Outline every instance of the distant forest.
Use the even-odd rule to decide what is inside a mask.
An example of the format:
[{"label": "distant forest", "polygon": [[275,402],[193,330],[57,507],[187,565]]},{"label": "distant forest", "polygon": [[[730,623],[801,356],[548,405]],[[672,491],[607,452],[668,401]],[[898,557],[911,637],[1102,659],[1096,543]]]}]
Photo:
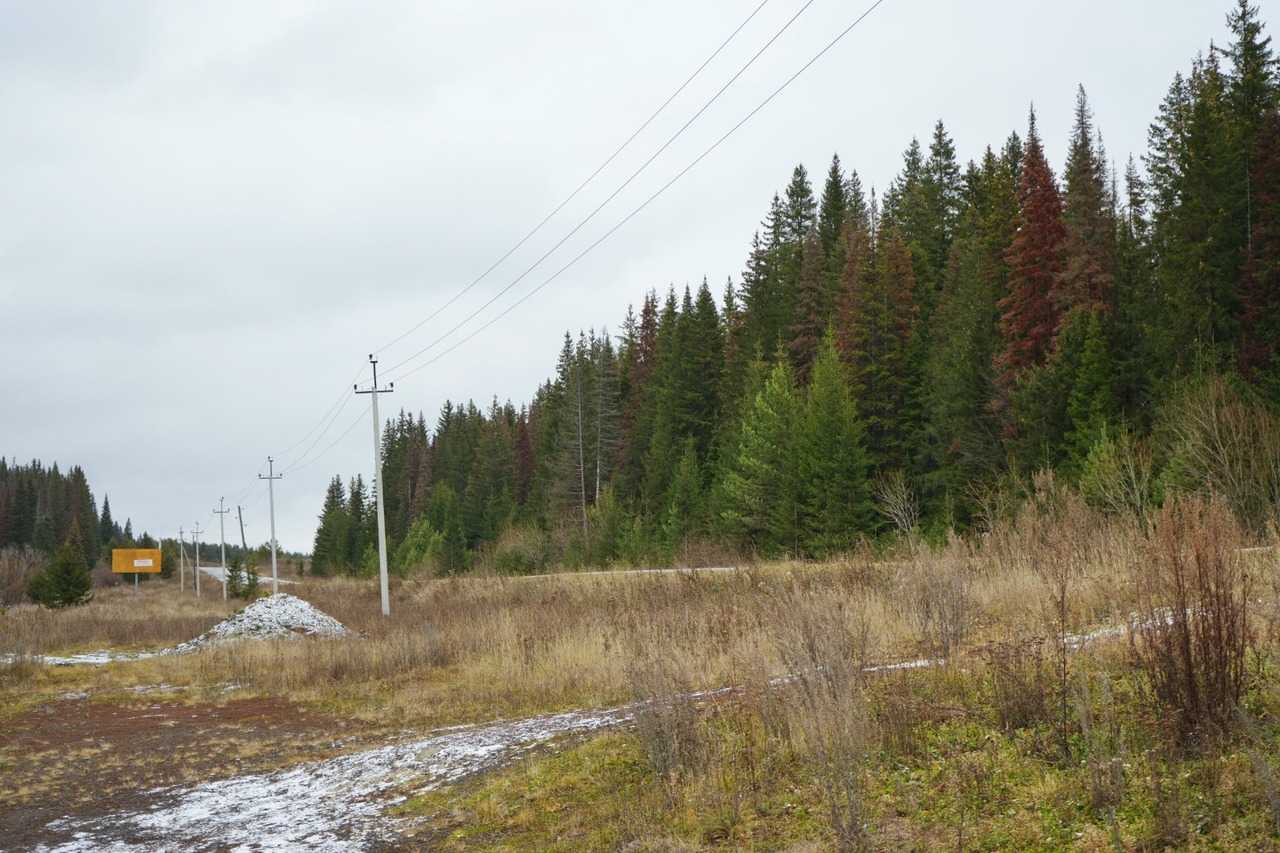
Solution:
[{"label": "distant forest", "polygon": [[[1212,489],[1226,496],[1241,519],[1260,530],[1280,507],[1280,73],[1257,9],[1240,0],[1228,16],[1232,38],[1177,73],[1150,127],[1148,153],[1120,169],[1110,163],[1082,87],[1060,176],[1046,158],[1035,120],[963,165],[942,122],[906,149],[901,172],[879,196],[834,156],[819,189],[802,164],[768,206],[738,282],[648,294],[615,330],[566,333],[555,373],[524,406],[446,403],[433,424],[403,412],[383,430],[386,523],[393,571],[459,571],[477,564],[526,573],[552,565],[664,562],[742,554],[823,558],[892,531],[935,538],[984,525],[1033,489],[1033,478],[1051,476],[1107,511],[1142,513],[1176,490]],[[332,478],[313,547],[316,574],[375,572],[376,527],[370,488],[361,478]]]},{"label": "distant forest", "polygon": [[0,459],[0,549],[31,547],[47,555],[68,541],[77,541],[89,567],[110,556],[110,549],[116,547],[160,547],[144,533],[140,542],[135,542],[130,522],[127,518],[123,527],[113,518],[108,497],[104,496],[101,515],[82,468],[74,466],[64,475],[56,463],[47,469],[38,459],[24,465]]},{"label": "distant forest", "polygon": [[[0,457],[0,605],[20,599],[23,577],[14,578],[15,567],[30,563],[29,572],[47,563],[58,547],[71,541],[82,552],[87,568],[110,564],[112,548],[162,548],[162,576],[169,577],[179,563],[180,542],[172,537],[157,540],[144,531],[136,535],[128,518],[122,526],[113,515],[109,499],[104,495],[100,514],[83,468],[74,465],[65,475],[56,463],[47,468],[38,459],[22,465]],[[248,556],[239,543],[225,545],[229,565],[263,565],[269,550],[269,542],[250,550]],[[204,565],[217,565],[220,560],[219,544],[205,542],[201,551]],[[32,561],[4,559],[22,551],[32,552]],[[189,562],[194,554],[190,537],[186,542],[186,557]],[[300,555],[286,554],[287,565],[292,568]]]}]

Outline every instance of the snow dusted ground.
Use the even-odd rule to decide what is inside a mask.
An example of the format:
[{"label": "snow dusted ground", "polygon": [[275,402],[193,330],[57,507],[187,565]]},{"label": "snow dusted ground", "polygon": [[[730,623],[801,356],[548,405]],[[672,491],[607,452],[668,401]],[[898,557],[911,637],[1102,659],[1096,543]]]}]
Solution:
[{"label": "snow dusted ground", "polygon": [[435,735],[269,773],[149,792],[155,803],[148,810],[88,820],[66,817],[52,823],[48,831],[65,836],[65,840],[35,848],[40,853],[159,853],[163,851],[360,851],[396,839],[407,824],[383,816],[383,810],[418,792],[430,790],[510,760],[514,754],[560,734],[615,726],[631,720],[630,707],[616,709],[562,713],[485,726],[446,730]]},{"label": "snow dusted ground", "polygon": [[[103,650],[65,657],[47,656],[42,658],[44,665],[59,666],[85,664],[98,666],[114,661],[140,660],[160,655],[188,653],[210,645],[248,639],[287,638],[301,636],[324,637],[340,637],[351,633],[343,624],[300,599],[285,593],[279,593],[256,600],[243,610],[223,621],[199,637],[175,647],[154,652],[124,653]],[[13,656],[0,655],[0,664],[12,662]]]},{"label": "snow dusted ground", "polygon": [[[272,772],[148,792],[149,808],[97,818],[63,817],[46,828],[54,840],[33,848],[40,853],[161,853],[165,851],[313,851],[317,853],[371,850],[402,837],[413,826],[405,820],[387,817],[384,811],[416,793],[455,783],[473,773],[500,766],[535,745],[565,733],[592,731],[632,722],[638,706],[628,704],[617,708],[571,712],[478,726],[460,727],[322,761],[308,762]],[[211,644],[256,637],[339,636],[350,632],[340,623],[293,596],[279,594],[258,601],[191,642],[155,654],[183,653]],[[1134,629],[1128,624],[1067,638],[1070,645],[1082,645]],[[867,673],[943,665],[943,660],[918,660],[868,667]],[[114,655],[102,651],[100,661],[138,659],[149,655]],[[711,699],[734,688],[692,693],[694,699]],[[95,655],[81,655],[66,662],[100,662]]]}]

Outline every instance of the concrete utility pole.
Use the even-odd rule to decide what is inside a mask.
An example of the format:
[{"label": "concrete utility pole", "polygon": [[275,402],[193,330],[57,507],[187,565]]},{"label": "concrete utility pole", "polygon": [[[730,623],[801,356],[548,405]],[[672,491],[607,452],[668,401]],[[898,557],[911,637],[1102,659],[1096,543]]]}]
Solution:
[{"label": "concrete utility pole", "polygon": [[240,505],[237,505],[237,511],[242,542],[243,564],[243,581],[246,589],[249,581],[249,569],[250,571],[247,543],[245,536],[242,509]]},{"label": "concrete utility pole", "polygon": [[225,550],[225,514],[229,512],[229,509],[222,509],[224,498],[220,498],[220,509],[211,511],[219,514],[220,522],[221,556],[222,585],[223,597],[225,601],[227,598],[227,568]]},{"label": "concrete utility pole", "polygon": [[185,542],[183,536],[184,532],[181,526],[179,530],[180,554],[180,592],[185,591]]},{"label": "concrete utility pole", "polygon": [[371,353],[369,357],[373,372],[373,384],[369,390],[361,391],[355,385],[355,394],[370,394],[372,398],[372,409],[375,467],[376,509],[378,528],[379,564],[382,613],[384,617],[389,617],[389,595],[383,498],[381,443],[381,428],[378,412],[378,395],[382,393],[391,393],[394,389],[393,383],[386,389],[378,389],[376,370],[377,361]]},{"label": "concrete utility pole", "polygon": [[201,587],[199,557],[199,536],[200,532],[198,522],[193,529],[193,536],[194,562],[195,568],[194,572],[195,582],[195,586],[197,597],[201,597]]},{"label": "concrete utility pole", "polygon": [[[272,591],[273,595],[278,593],[277,557],[277,547],[274,522],[274,509],[273,480],[282,478],[282,475],[273,475],[273,459],[268,456],[269,468],[269,473],[267,477],[269,490],[270,533],[271,539],[272,583]],[[265,479],[259,474],[259,479]]]}]

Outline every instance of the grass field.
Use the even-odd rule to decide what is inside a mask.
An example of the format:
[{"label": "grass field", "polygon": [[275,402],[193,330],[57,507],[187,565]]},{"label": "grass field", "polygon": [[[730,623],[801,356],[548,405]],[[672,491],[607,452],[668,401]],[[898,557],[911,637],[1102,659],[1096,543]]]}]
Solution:
[{"label": "grass field", "polygon": [[[0,670],[0,732],[18,732],[32,710],[72,693],[105,706],[129,706],[144,687],[181,706],[252,700],[298,709],[320,728],[342,725],[368,738],[488,720],[643,700],[632,728],[561,740],[503,768],[396,806],[419,832],[404,849],[615,850],[782,849],[1119,850],[1280,848],[1280,695],[1275,676],[1278,631],[1276,543],[1245,536],[1219,506],[1194,502],[1172,507],[1144,523],[1096,515],[1070,495],[1053,493],[1028,504],[1018,517],[983,535],[934,548],[906,542],[888,554],[866,551],[827,563],[749,565],[736,572],[409,579],[392,583],[392,617],[381,618],[376,582],[330,579],[290,590],[359,633],[344,640],[248,643],[101,667],[50,668],[26,657]],[[173,583],[151,582],[136,600],[130,590],[104,590],[87,606],[57,612],[17,606],[0,617],[0,652],[20,654],[163,648],[192,638],[233,612],[219,597],[180,596]],[[19,798],[49,790],[48,768],[0,746],[0,761]],[[222,733],[233,760],[252,762],[257,749]],[[74,762],[61,766],[58,784],[76,785]],[[904,660],[931,662],[915,668],[885,667]],[[711,697],[692,692],[733,687]]]}]

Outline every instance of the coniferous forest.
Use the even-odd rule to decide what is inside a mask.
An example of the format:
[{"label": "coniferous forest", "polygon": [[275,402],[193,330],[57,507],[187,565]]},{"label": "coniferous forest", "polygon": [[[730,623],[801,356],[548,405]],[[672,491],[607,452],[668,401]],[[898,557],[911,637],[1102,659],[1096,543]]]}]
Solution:
[{"label": "coniferous forest", "polygon": [[[824,558],[893,532],[942,539],[948,531],[980,529],[1011,508],[1047,474],[1107,512],[1145,512],[1178,491],[1213,489],[1247,525],[1262,529],[1280,504],[1280,71],[1258,10],[1239,0],[1229,14],[1231,44],[1212,47],[1175,76],[1150,125],[1148,152],[1119,166],[1110,161],[1081,87],[1065,164],[1048,163],[1033,110],[1025,126],[962,165],[943,121],[907,147],[898,176],[879,194],[836,155],[821,175],[800,164],[767,206],[737,281],[649,292],[615,327],[566,333],[554,373],[524,405],[447,403],[432,424],[402,411],[383,431],[386,524],[392,571],[461,571],[477,565],[521,573],[548,567],[726,559],[733,556]],[[325,497],[314,547],[315,574],[363,574],[377,571],[372,485],[335,475]]]}]

